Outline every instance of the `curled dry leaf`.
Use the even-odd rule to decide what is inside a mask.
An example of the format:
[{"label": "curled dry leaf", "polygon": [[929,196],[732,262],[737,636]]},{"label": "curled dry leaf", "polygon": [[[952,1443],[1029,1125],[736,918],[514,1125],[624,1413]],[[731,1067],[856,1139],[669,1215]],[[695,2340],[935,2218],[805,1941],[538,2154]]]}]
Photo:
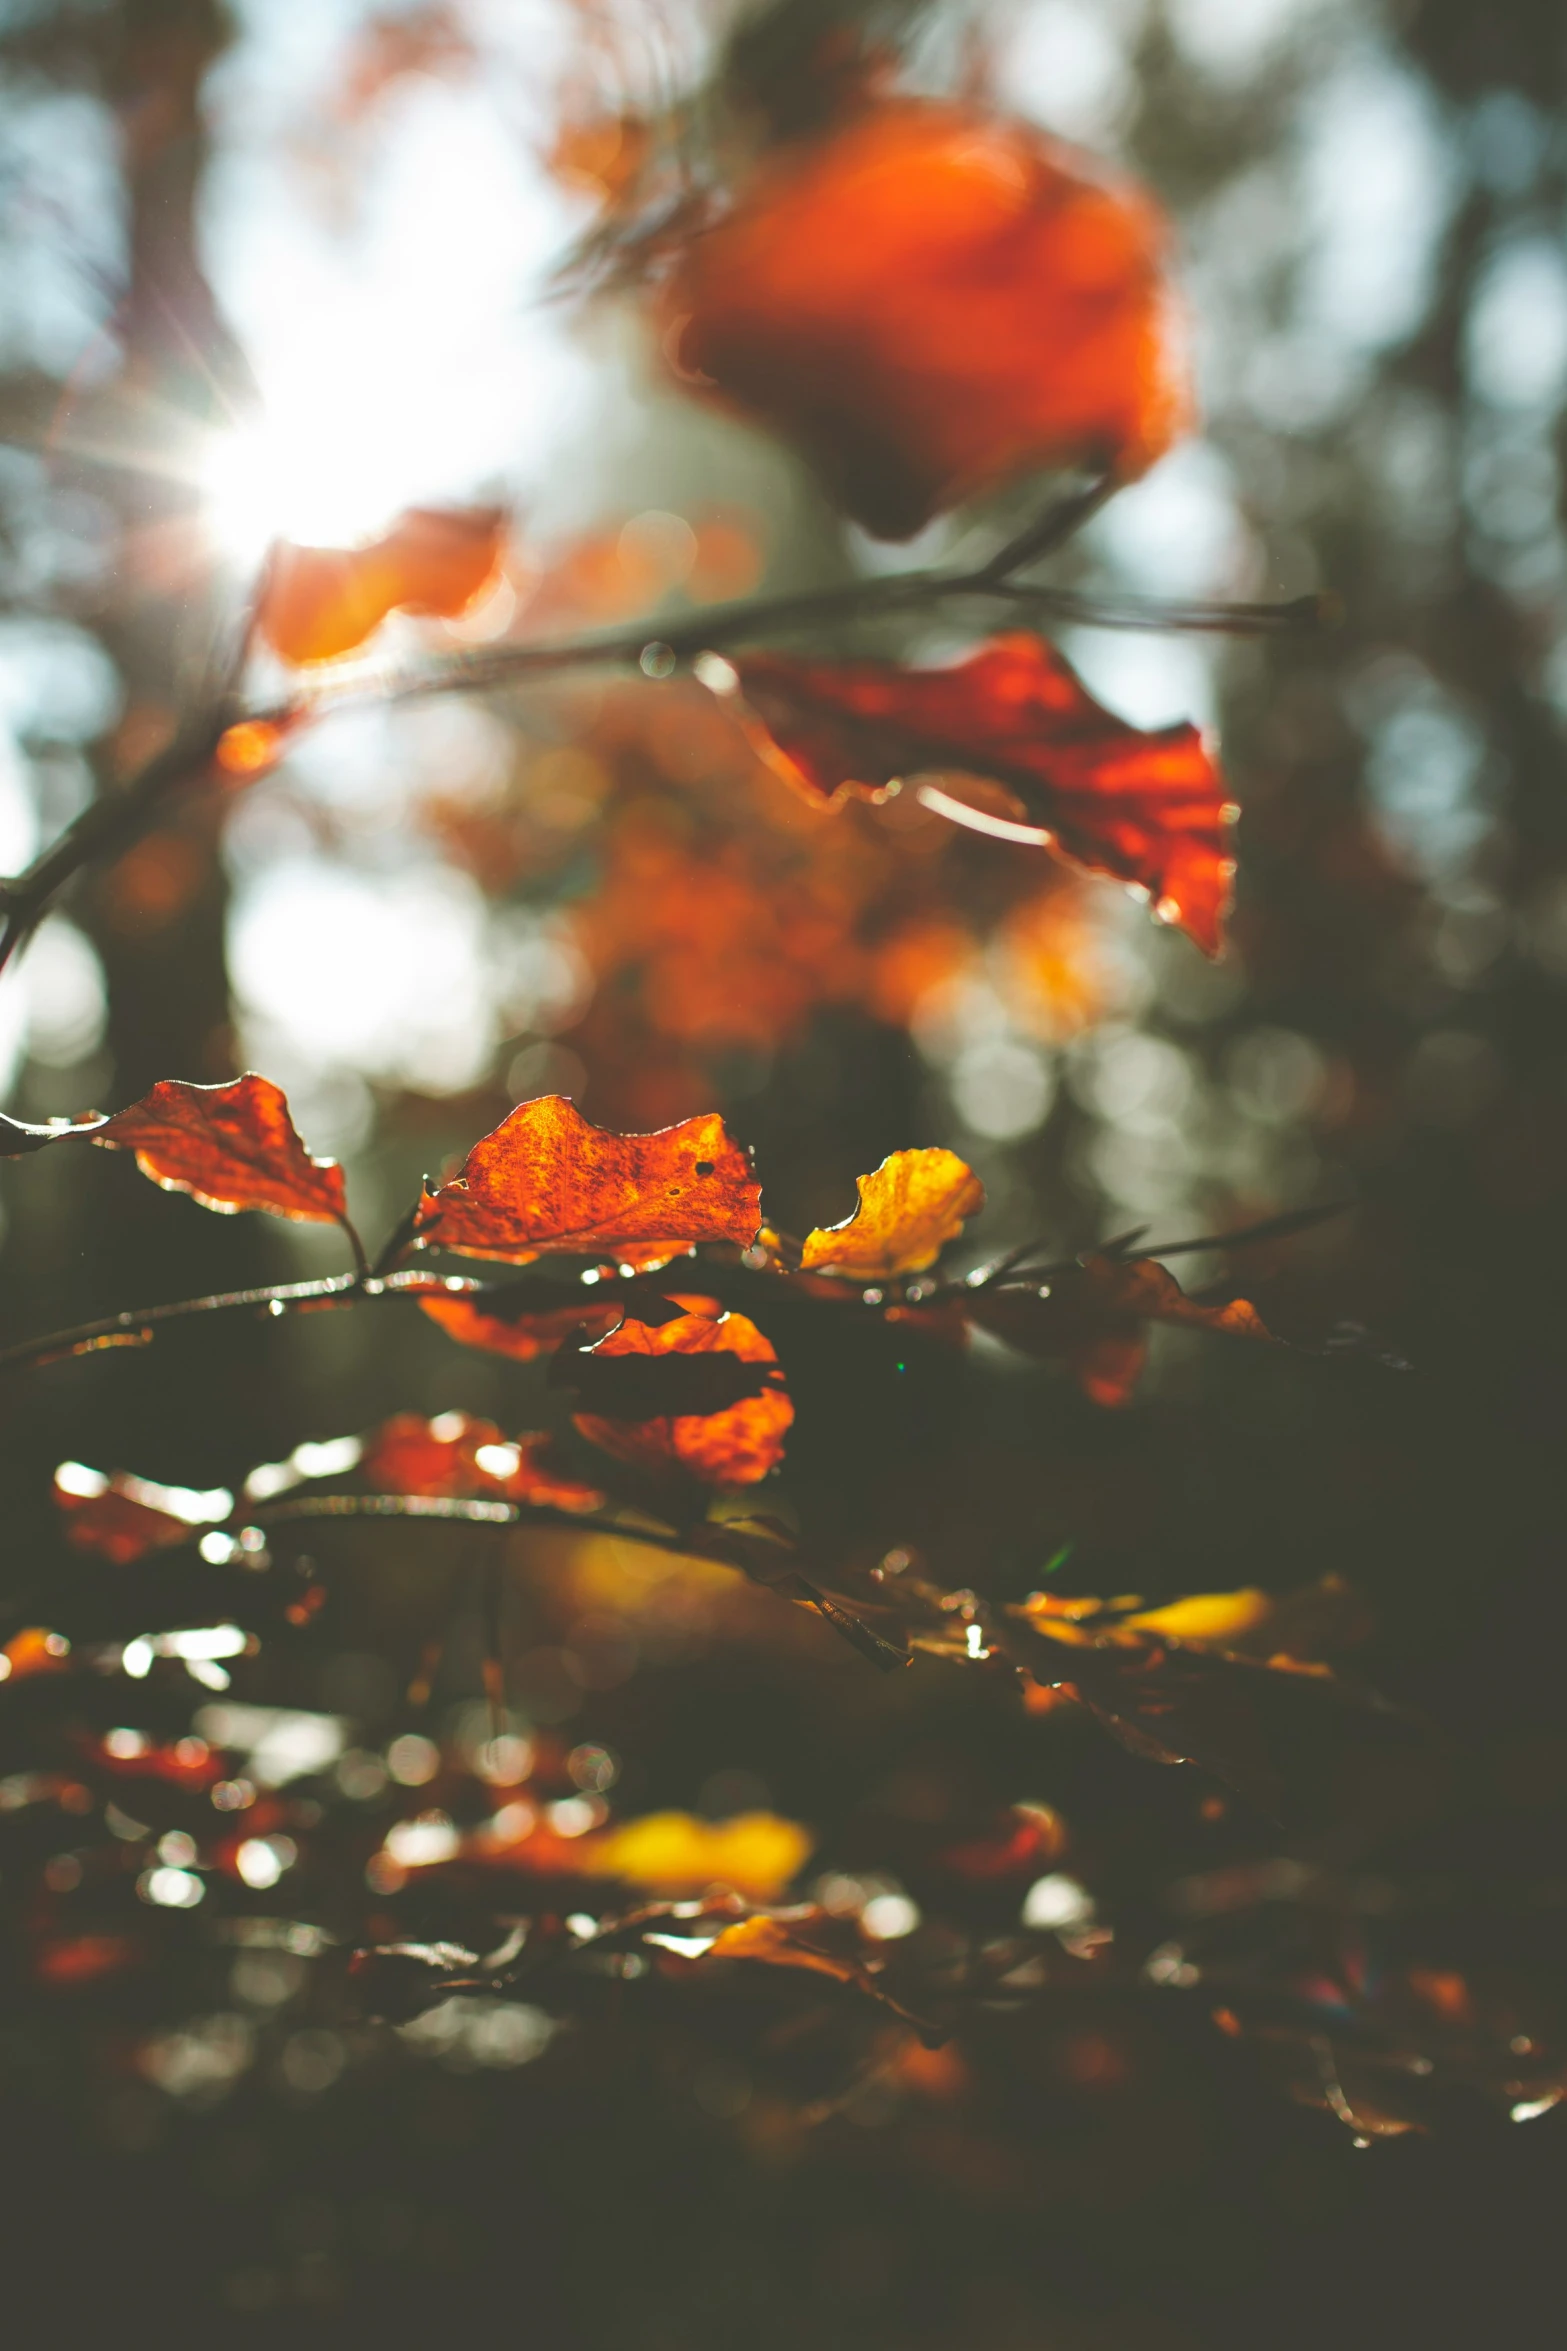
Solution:
[{"label": "curled dry leaf", "polygon": [[708,1113],[647,1135],[617,1135],[595,1127],[563,1096],[545,1096],[518,1106],[499,1127],[472,1148],[458,1176],[423,1198],[418,1229],[422,1241],[468,1255],[522,1265],[545,1253],[611,1254],[628,1263],[664,1262],[695,1241],[749,1246],[760,1225],[760,1189],[745,1151],[731,1139],[717,1113]]},{"label": "curled dry leaf", "polygon": [[636,1362],[638,1386],[627,1391],[634,1403],[657,1402],[668,1358],[717,1356],[736,1360],[723,1366],[724,1381],[744,1380],[746,1392],[719,1410],[663,1411],[636,1419],[589,1413],[575,1415],[575,1426],[585,1436],[624,1462],[659,1472],[676,1466],[705,1483],[725,1488],[756,1483],[779,1465],[794,1413],[772,1345],[746,1316],[730,1312],[715,1320],[689,1314],[656,1328],[628,1319],[579,1362],[628,1357]]},{"label": "curled dry leaf", "polygon": [[394,610],[457,619],[495,576],[504,540],[504,518],[497,509],[464,511],[410,510],[380,539],[359,549],[345,550],[284,544],[275,553],[257,613],[257,632],[284,661],[305,667],[357,651]]},{"label": "curled dry leaf", "polygon": [[669,347],[686,379],[792,442],[813,463],[844,510],[879,535],[906,538],[945,507],[1028,469],[1056,465],[1140,473],[1189,423],[1189,401],[1165,269],[1166,233],[1155,207],[1135,189],[1086,173],[1081,160],[1031,126],[959,107],[900,99],[866,107],[817,141],[787,146],[756,174],[724,221],[689,243],[668,286]]},{"label": "curled dry leaf", "polygon": [[984,1207],[984,1187],[965,1162],[947,1149],[931,1148],[894,1152],[874,1172],[857,1178],[859,1201],[854,1213],[837,1226],[812,1230],[803,1246],[801,1268],[854,1280],[879,1280],[920,1272],[934,1263],[942,1248],[961,1234],[965,1220]]},{"label": "curled dry leaf", "polygon": [[458,1411],[427,1419],[413,1412],[392,1416],[366,1440],[357,1475],[377,1490],[408,1495],[495,1498],[576,1512],[593,1512],[603,1507],[604,1496],[553,1465],[548,1434],[531,1434],[508,1440],[494,1423]]},{"label": "curled dry leaf", "polygon": [[1147,1356],[1146,1322],[1158,1321],[1205,1329],[1225,1336],[1277,1343],[1252,1304],[1243,1299],[1212,1306],[1184,1295],[1174,1277],[1156,1260],[1095,1256],[1042,1284],[1012,1285],[977,1290],[961,1301],[966,1319],[1026,1354],[1065,1358],[1090,1399],[1106,1407],[1119,1407],[1128,1401]]},{"label": "curled dry leaf", "polygon": [[203,1206],[225,1213],[258,1208],[296,1221],[347,1222],[342,1168],[334,1161],[312,1159],[293,1125],[283,1090],[267,1079],[249,1073],[229,1083],[207,1086],[173,1080],[159,1081],[144,1098],[87,1132],[96,1145],[133,1151],[141,1171],[162,1188],[188,1192]]},{"label": "curled dry leaf", "polygon": [[123,1566],[150,1552],[189,1542],[196,1528],[215,1525],[231,1515],[232,1497],[222,1488],[206,1492],[170,1486],[126,1473],[103,1474],[77,1462],[65,1462],[55,1471],[53,1497],[63,1516],[65,1537],[72,1546]]},{"label": "curled dry leaf", "polygon": [[825,1976],[888,2008],[932,2045],[946,2036],[905,2009],[884,1990],[853,1949],[843,1947],[851,1930],[825,1912],[815,1911],[793,1919],[758,1915],[725,1927],[703,1955],[704,1961],[718,1959],[753,1962]]},{"label": "curled dry leaf", "polygon": [[[750,715],[750,738],[766,761],[807,796],[831,805],[856,792],[875,798],[910,775],[973,776],[1004,788],[1011,814],[999,818],[943,791],[933,799],[941,813],[1003,837],[1052,846],[1077,865],[1147,892],[1162,918],[1180,926],[1208,953],[1217,953],[1234,868],[1227,841],[1231,813],[1224,781],[1199,728],[1185,721],[1145,733],[1096,704],[1059,651],[1037,636],[1011,631],[949,668],[911,669],[885,662],[809,663],[773,655],[739,656],[727,663]],[[725,670],[704,665],[721,691]]]}]

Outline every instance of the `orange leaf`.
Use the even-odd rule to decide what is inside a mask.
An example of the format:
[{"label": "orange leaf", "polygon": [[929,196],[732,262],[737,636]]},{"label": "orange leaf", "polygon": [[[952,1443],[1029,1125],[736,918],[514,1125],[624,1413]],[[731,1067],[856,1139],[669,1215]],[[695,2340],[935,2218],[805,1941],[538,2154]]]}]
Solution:
[{"label": "orange leaf", "polygon": [[427,1419],[414,1413],[395,1414],[367,1439],[357,1472],[378,1491],[420,1496],[493,1497],[576,1512],[591,1512],[603,1507],[604,1496],[552,1467],[550,1437],[539,1433],[508,1441],[494,1423],[458,1411]]},{"label": "orange leaf", "polygon": [[420,1295],[421,1308],[458,1343],[527,1362],[549,1353],[575,1332],[583,1332],[590,1338],[602,1336],[620,1320],[623,1309],[611,1299],[589,1300],[514,1316],[498,1314],[485,1305],[462,1296]]},{"label": "orange leaf", "polygon": [[283,544],[276,552],[258,610],[257,631],[281,658],[297,666],[320,663],[358,650],[395,608],[446,618],[458,618],[491,580],[500,561],[504,520],[495,508],[468,511],[408,510],[381,539],[359,549],[347,550]]},{"label": "orange leaf", "polygon": [[906,538],[945,507],[1029,469],[1059,465],[1140,473],[1188,426],[1190,404],[1165,274],[1165,229],[1153,205],[1132,187],[1086,175],[1079,160],[1033,127],[953,106],[898,100],[867,108],[817,142],[787,147],[757,174],[726,220],[688,244],[669,286],[670,345],[682,373],[728,406],[771,427],[807,455],[847,513],[884,537]]},{"label": "orange leaf", "polygon": [[905,777],[926,774],[977,776],[1003,787],[1022,825],[944,793],[925,796],[943,814],[986,831],[1054,847],[1069,861],[1147,891],[1163,918],[1179,925],[1208,953],[1218,952],[1233,868],[1227,845],[1229,811],[1224,781],[1199,729],[1186,722],[1144,733],[1106,711],[1091,698],[1059,651],[1038,637],[1017,631],[994,639],[954,667],[914,670],[883,662],[812,664],[770,655],[740,656],[731,665],[751,715],[752,742],[768,763],[811,798],[832,805],[855,791],[875,797]]},{"label": "orange leaf", "polygon": [[729,1313],[716,1320],[690,1314],[656,1328],[628,1320],[590,1351],[586,1360],[625,1357],[656,1358],[721,1355],[765,1368],[760,1389],[720,1409],[699,1413],[669,1413],[638,1419],[581,1414],[574,1417],[578,1431],[619,1459],[657,1471],[676,1465],[706,1483],[724,1487],[751,1484],[767,1476],[783,1459],[784,1437],[795,1416],[771,1344],[744,1315]]},{"label": "orange leaf", "polygon": [[859,1202],[853,1214],[836,1227],[813,1230],[803,1245],[801,1267],[857,1280],[877,1280],[921,1271],[933,1263],[943,1247],[961,1233],[965,1219],[983,1208],[985,1190],[968,1165],[945,1149],[916,1149],[892,1153],[873,1173],[857,1178]]},{"label": "orange leaf", "polygon": [[1155,1259],[1121,1260],[1096,1255],[1042,1287],[1017,1285],[976,1291],[961,1301],[966,1318],[1026,1354],[1065,1357],[1092,1401],[1112,1407],[1127,1403],[1147,1354],[1143,1323],[1157,1321],[1201,1328],[1232,1337],[1273,1342],[1274,1337],[1249,1301],[1210,1306],[1185,1295],[1169,1271]]},{"label": "orange leaf", "polygon": [[822,1975],[879,2002],[930,2042],[939,2041],[944,2036],[896,2002],[856,1956],[831,1946],[843,1932],[841,1922],[818,1910],[811,1916],[793,1919],[757,1915],[724,1928],[703,1955],[703,1962],[718,1959],[749,1961]]},{"label": "orange leaf", "polygon": [[269,1080],[249,1073],[230,1083],[206,1086],[173,1080],[159,1081],[146,1096],[89,1132],[93,1143],[133,1151],[141,1171],[163,1188],[188,1192],[203,1206],[225,1213],[260,1208],[296,1221],[347,1222],[342,1170],[335,1161],[310,1158],[291,1120],[285,1094]]},{"label": "orange leaf", "polygon": [[65,1519],[65,1536],[73,1546],[123,1566],[148,1552],[192,1541],[194,1529],[216,1525],[232,1513],[232,1496],[219,1488],[207,1493],[169,1486],[126,1473],[103,1474],[76,1462],[61,1463],[54,1477],[54,1498]]},{"label": "orange leaf", "polygon": [[423,1241],[477,1257],[522,1264],[544,1253],[610,1253],[625,1261],[663,1260],[694,1241],[750,1245],[760,1225],[760,1192],[746,1153],[729,1137],[719,1116],[710,1112],[649,1135],[613,1135],[590,1124],[564,1096],[546,1096],[519,1105],[499,1127],[473,1147],[457,1177],[425,1197],[418,1227]]}]

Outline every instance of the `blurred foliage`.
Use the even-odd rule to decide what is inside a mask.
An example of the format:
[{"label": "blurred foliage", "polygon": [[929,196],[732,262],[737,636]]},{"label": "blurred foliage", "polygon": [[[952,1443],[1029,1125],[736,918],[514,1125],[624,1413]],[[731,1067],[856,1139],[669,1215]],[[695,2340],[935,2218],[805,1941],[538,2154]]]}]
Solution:
[{"label": "blurred foliage", "polygon": [[[800,127],[835,56],[1029,115],[1138,173],[1176,221],[1206,428],[1057,558],[1051,577],[1103,594],[1339,599],[1336,630],[1266,643],[1071,631],[1091,691],[1137,725],[1215,720],[1242,821],[1231,952],[1216,965],[1105,884],[943,825],[910,797],[823,817],[766,775],[724,710],[685,678],[584,679],[329,717],[267,774],[182,803],[120,863],[85,880],[0,986],[12,1114],[35,1121],[257,1066],[286,1087],[310,1149],[339,1153],[370,1241],[522,1098],[568,1093],[602,1126],[643,1128],[717,1108],[757,1154],[773,1224],[800,1235],[849,1216],[859,1175],[911,1144],[957,1150],[990,1195],[973,1253],[1045,1240],[1061,1258],[1139,1225],[1165,1243],[1337,1199],[1354,1212],[1254,1251],[1244,1287],[1274,1331],[1367,1325],[1413,1374],[1160,1328],[1135,1400],[1104,1411],[1060,1368],[797,1314],[773,1335],[795,1405],[788,1499],[836,1544],[931,1570],[933,1646],[983,1647],[981,1607],[1042,1591],[1110,1602],[1352,1586],[1371,1622],[1344,1671],[1391,1701],[1322,1738],[1305,1674],[1281,1739],[1312,1798],[1283,1828],[1196,1767],[1157,1768],[1040,1680],[1023,1696],[929,1652],[882,1678],[817,1616],[719,1565],[606,1536],[352,1522],[279,1534],[268,1572],[172,1551],[125,1566],[68,1545],[49,1481],[66,1458],[209,1495],[408,1413],[566,1431],[546,1366],[462,1348],[411,1308],[183,1324],[136,1350],[6,1376],[7,1682],[0,1690],[7,2303],[42,2334],[163,2315],[246,2341],[518,2323],[565,2343],[1157,2346],[1479,2341],[1520,2327],[1546,2293],[1563,2164],[1561,1574],[1567,967],[1564,58],[1558,9],[1528,4],[1022,0],[1018,8],[350,9],[42,0],[1,14],[0,828],[9,870],[157,747],[209,672],[254,561],[206,535],[212,433],[236,439],[223,496],[268,491],[255,388],[334,494],[389,454],[375,534],[443,499],[514,512],[502,588],[466,622],[389,621],[388,661],[586,627],[680,625],[729,596],[837,587],[896,558],[841,526],[794,462],[672,387],[632,292],[566,298],[617,177],[561,129],[620,120],[653,220],[683,172]],[[337,1235],[208,1215],[74,1145],[7,1165],[6,1336],[345,1265]],[[719,1870],[761,1899],[805,1843],[802,1939],[821,1966],[714,1963],[648,1918],[577,1961],[551,1927],[534,1977],[473,1988],[520,1915],[619,1921]],[[176,1653],[130,1682],[87,1654],[232,1610],[267,1633],[205,1689]],[[979,631],[916,614],[790,637],[804,657],[946,658]],[[364,1939],[407,1950],[397,1992],[354,1985],[347,1956]],[[934,2050],[851,1977],[865,1979],[957,2033]],[[1017,490],[962,528],[1002,535],[1033,509]],[[612,1841],[659,1821],[649,1878]],[[211,1896],[180,1891],[212,1841]]]}]

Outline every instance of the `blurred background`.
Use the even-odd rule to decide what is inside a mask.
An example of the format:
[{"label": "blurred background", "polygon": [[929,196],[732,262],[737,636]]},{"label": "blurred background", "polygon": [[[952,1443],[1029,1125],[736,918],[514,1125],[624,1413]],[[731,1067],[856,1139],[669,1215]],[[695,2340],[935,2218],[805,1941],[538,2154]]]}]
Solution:
[{"label": "blurred background", "polygon": [[[1212,725],[1242,814],[1230,950],[1214,964],[1121,892],[897,802],[824,817],[780,791],[722,708],[690,681],[606,676],[329,715],[264,779],[190,801],[52,914],[0,987],[0,1082],[15,1117],[119,1107],[159,1078],[274,1077],[313,1151],[340,1156],[371,1243],[516,1100],[561,1091],[601,1125],[644,1129],[715,1107],[757,1152],[770,1217],[793,1232],[848,1213],[855,1175],[905,1144],[950,1145],[987,1185],[972,1258],[1042,1235],[1068,1251],[1137,1225],[1170,1242],[1322,1201],[1352,1212],[1247,1263],[1246,1293],[1291,1334],[1361,1322],[1416,1368],[1271,1357],[1167,1332],[1128,1412],[1098,1414],[1056,1375],[992,1356],[932,1379],[901,1439],[891,1404],[801,1376],[800,1507],[916,1539],[949,1581],[1020,1595],[1068,1542],[1071,1589],[1115,1595],[1351,1579],[1378,1626],[1356,1670],[1437,1729],[1291,1843],[1069,1721],[992,1717],[923,1663],[889,1690],[760,1595],[556,1543],[514,1559],[516,1733],[607,1756],[628,1809],[773,1810],[810,1826],[821,1863],[896,1896],[895,1823],[1039,1800],[1070,1824],[1089,1894],[1165,1932],[1173,1886],[1282,1855],[1400,1892],[1347,1910],[1440,1913],[1438,1973],[1483,1946],[1510,1981],[1551,1977],[1566,1903],[1561,1441],[1567,1144],[1567,564],[1561,474],[1567,378],[1567,28],[1551,0],[935,0],[870,16],[915,89],[975,91],[1141,176],[1174,218],[1204,423],[1061,559],[1063,581],[1178,600],[1334,595],[1340,625],[1285,641],[1072,629],[1062,641],[1096,696],[1131,722]],[[511,515],[504,577],[461,622],[391,621],[367,661],[678,615],[746,592],[824,586],[960,548],[970,515],[895,550],[841,525],[791,457],[674,384],[644,302],[579,263],[615,171],[615,119],[650,115],[719,72],[738,18],[715,0],[462,0],[392,9],[345,0],[8,0],[0,31],[0,867],[10,872],[165,740],[272,537],[352,545],[412,505],[501,503]],[[51,2312],[98,2288],[70,2273],[96,2247],[116,2293],[255,2341],[507,2315],[564,2343],[994,2345],[997,2351],[1480,2337],[1528,2309],[1564,2178],[1561,2116],[1463,2108],[1438,2131],[1363,2147],[1170,1993],[1095,1989],[988,2024],[962,2066],[807,2125],[727,2063],[593,2033],[379,2040],[312,2009],[298,1950],[246,1975],[229,1950],[148,1986],[0,2016],[12,2274]],[[8,1592],[70,1592],[47,1489],[63,1455],[204,1489],[403,1408],[544,1425],[540,1379],[369,1313],[183,1335],[153,1357],[87,1359],[11,1384],[2,1435]],[[210,1219],[98,1153],[8,1163],[0,1295],[8,1338],[210,1288],[340,1269],[342,1244],[317,1229]],[[477,1651],[465,1633],[416,1724],[402,1692],[450,1577],[424,1550],[347,1546],[342,1600],[250,1696],[340,1720],[355,1756],[469,1736]],[[853,8],[776,0],[761,25],[782,58]],[[923,660],[962,649],[950,622],[916,617],[860,641]]]}]

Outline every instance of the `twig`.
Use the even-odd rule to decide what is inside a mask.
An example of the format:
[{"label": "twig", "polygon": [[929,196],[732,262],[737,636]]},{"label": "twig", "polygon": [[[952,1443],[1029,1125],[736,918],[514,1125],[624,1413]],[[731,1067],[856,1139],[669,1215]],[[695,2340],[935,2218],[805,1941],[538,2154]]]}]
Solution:
[{"label": "twig", "polygon": [[[501,688],[581,667],[639,664],[649,652],[675,667],[709,650],[803,627],[958,602],[1001,602],[1039,619],[1110,628],[1251,635],[1285,633],[1319,626],[1331,610],[1327,599],[1310,596],[1279,604],[1208,602],[1179,606],[1132,598],[1104,599],[1019,580],[1016,573],[1059,547],[1120,485],[1108,476],[1056,503],[981,565],[956,570],[931,567],[778,597],[745,599],[714,606],[688,620],[458,655],[397,677],[355,682],[270,707],[243,707],[237,689],[252,626],[241,629],[215,698],[123,788],[96,801],[21,875],[0,884],[0,969],[27,939],[57,895],[80,869],[128,847],[165,804],[208,779],[223,735],[247,721],[290,728],[367,700],[390,702]],[[270,555],[248,604],[252,625],[269,576]]]},{"label": "twig", "polygon": [[129,1310],[105,1319],[17,1343],[0,1351],[0,1370],[48,1364],[108,1347],[149,1343],[160,1326],[195,1316],[261,1309],[281,1316],[296,1308],[325,1309],[403,1295],[446,1294],[488,1290],[491,1284],[420,1274],[368,1277],[357,1272],[295,1283],[271,1285],[177,1301],[141,1310]]},{"label": "twig", "polygon": [[[342,1494],[297,1499],[261,1506],[246,1513],[246,1522],[261,1527],[355,1517],[455,1522],[472,1526],[538,1525],[604,1533],[674,1554],[709,1559],[748,1575],[743,1555],[719,1528],[660,1529],[639,1514],[573,1512],[546,1505],[446,1496]],[[815,1612],[863,1657],[883,1671],[904,1668],[910,1655],[888,1643],[848,1609],[821,1592],[801,1574],[791,1569],[786,1575],[764,1579],[765,1585]]]}]

